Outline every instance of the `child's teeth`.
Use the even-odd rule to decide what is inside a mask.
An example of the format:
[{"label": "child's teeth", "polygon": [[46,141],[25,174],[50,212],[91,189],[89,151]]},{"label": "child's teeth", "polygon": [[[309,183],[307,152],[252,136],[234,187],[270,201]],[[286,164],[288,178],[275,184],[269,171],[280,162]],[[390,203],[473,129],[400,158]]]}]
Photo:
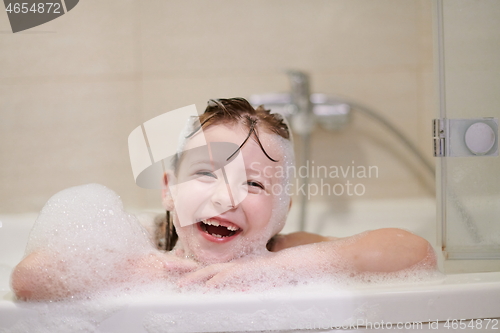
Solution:
[{"label": "child's teeth", "polygon": [[[207,219],[205,220],[201,220],[201,222],[207,225],[210,225],[218,227],[220,224],[217,220]],[[223,226],[226,228],[231,231],[236,231],[240,229],[240,228],[236,226],[231,225],[229,226]],[[214,236],[219,237],[223,237],[223,236],[215,234],[214,235]]]},{"label": "child's teeth", "polygon": [[210,220],[205,220],[204,223],[215,226],[219,226],[220,224],[215,220],[214,220],[208,219]]},{"label": "child's teeth", "polygon": [[214,237],[218,238],[222,238],[222,236],[217,234],[213,234]]}]

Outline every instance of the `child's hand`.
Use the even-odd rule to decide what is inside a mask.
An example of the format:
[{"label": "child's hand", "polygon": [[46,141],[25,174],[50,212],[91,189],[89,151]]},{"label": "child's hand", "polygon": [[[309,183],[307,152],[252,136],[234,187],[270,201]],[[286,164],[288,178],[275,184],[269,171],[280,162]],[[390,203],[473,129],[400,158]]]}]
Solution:
[{"label": "child's hand", "polygon": [[182,274],[190,272],[200,268],[200,264],[195,261],[191,259],[183,259],[169,253],[168,252],[162,260],[163,262],[163,269],[170,274]]},{"label": "child's hand", "polygon": [[[154,251],[146,255],[132,256],[125,260],[118,260],[105,263],[111,267],[106,274],[97,274],[91,273],[96,269],[95,265],[85,266],[76,266],[70,262],[62,260],[55,255],[44,251],[38,251],[30,254],[19,263],[14,270],[11,279],[12,288],[19,299],[26,300],[58,300],[74,296],[81,296],[122,285],[133,285],[140,281],[146,283],[168,279],[178,279],[181,275],[199,268],[198,264],[194,260],[182,259],[172,254]],[[89,280],[83,284],[81,276],[86,276]]]},{"label": "child's hand", "polygon": [[222,284],[226,284],[228,280],[233,280],[236,278],[235,274],[240,271],[241,264],[234,262],[230,262],[228,263],[223,263],[213,264],[201,269],[185,275],[181,278],[178,282],[179,287],[188,287],[194,285],[204,285],[208,287],[212,287],[217,288]]},{"label": "child's hand", "polygon": [[178,282],[179,287],[189,287],[195,285],[200,285],[210,289],[227,289],[237,291],[246,291],[255,288],[266,287],[270,283],[269,287],[274,287],[285,284],[289,279],[284,278],[290,274],[280,262],[275,262],[275,254],[270,254],[260,257],[256,257],[249,259],[240,259],[225,263],[213,264],[199,270],[187,274],[180,278]]}]

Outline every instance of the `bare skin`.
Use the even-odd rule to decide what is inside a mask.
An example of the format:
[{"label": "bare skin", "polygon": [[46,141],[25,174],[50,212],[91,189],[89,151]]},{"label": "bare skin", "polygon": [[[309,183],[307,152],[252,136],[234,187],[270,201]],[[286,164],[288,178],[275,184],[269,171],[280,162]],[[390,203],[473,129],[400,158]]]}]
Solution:
[{"label": "bare skin", "polygon": [[277,244],[276,252],[272,252],[265,256],[239,259],[226,263],[214,264],[184,275],[178,283],[182,286],[187,286],[193,284],[202,284],[210,288],[232,288],[241,289],[246,287],[250,288],[253,281],[247,278],[249,271],[253,277],[256,272],[262,273],[271,279],[275,273],[276,281],[284,281],[291,280],[297,276],[315,276],[317,272],[336,274],[341,271],[350,276],[362,273],[389,273],[399,271],[420,264],[423,268],[432,270],[436,268],[436,260],[432,249],[427,241],[420,237],[406,231],[394,228],[388,228],[366,232],[356,236],[344,238],[331,238],[309,233],[299,232],[283,236]]},{"label": "bare skin", "polygon": [[[286,272],[306,274],[320,270],[334,273],[340,270],[354,274],[367,272],[380,273],[390,273],[411,267],[417,264],[424,264],[427,269],[435,269],[436,265],[435,257],[427,241],[420,237],[400,229],[390,228],[371,231],[353,237],[343,238],[325,237],[311,233],[301,232],[278,236],[271,252],[263,256],[238,259],[225,263],[221,263],[204,266],[192,260],[179,258],[170,253],[155,252],[144,258],[132,258],[125,263],[115,263],[128,266],[126,271],[138,272],[149,281],[168,279],[175,275],[175,280],[181,288],[195,284],[210,288],[232,288],[241,289],[242,284],[250,286],[254,281],[249,277],[260,271],[265,274],[280,274],[281,279]],[[52,266],[52,270],[47,270],[46,263],[56,260],[44,252],[35,252],[23,259],[15,268],[11,280],[13,289],[17,297],[24,300],[47,300],[60,299],[76,295],[84,294],[90,291],[60,279],[60,272],[68,268],[62,263]],[[115,281],[117,285],[129,283],[131,276],[125,274]]]},{"label": "bare skin", "polygon": [[272,252],[277,252],[287,248],[308,244],[329,241],[337,239],[333,237],[326,237],[316,234],[300,231],[302,232],[295,232],[290,234],[284,235],[280,234],[275,237],[275,241],[272,248],[269,250]]},{"label": "bare skin", "polygon": [[136,280],[139,275],[142,279],[150,282],[167,280],[178,277],[182,274],[199,268],[199,264],[191,260],[179,258],[169,253],[153,252],[146,256],[130,258],[124,262],[118,262],[113,263],[116,273],[101,284],[94,282],[94,286],[90,290],[87,284],[76,283],[72,280],[63,277],[68,275],[69,265],[46,252],[37,251],[32,253],[23,259],[15,268],[11,277],[11,284],[17,298],[23,300],[58,300],[75,296],[87,294],[92,291],[100,291],[98,287],[107,288],[114,286],[125,286]]}]

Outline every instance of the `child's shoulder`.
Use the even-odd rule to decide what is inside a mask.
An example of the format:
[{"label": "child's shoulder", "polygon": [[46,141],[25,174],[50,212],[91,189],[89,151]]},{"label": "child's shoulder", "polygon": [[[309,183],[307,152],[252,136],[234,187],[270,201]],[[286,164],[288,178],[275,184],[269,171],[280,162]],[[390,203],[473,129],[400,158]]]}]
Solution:
[{"label": "child's shoulder", "polygon": [[308,244],[321,242],[334,240],[334,237],[325,237],[317,234],[301,231],[288,234],[280,234],[274,237],[274,240],[270,251],[275,252],[288,248]]}]

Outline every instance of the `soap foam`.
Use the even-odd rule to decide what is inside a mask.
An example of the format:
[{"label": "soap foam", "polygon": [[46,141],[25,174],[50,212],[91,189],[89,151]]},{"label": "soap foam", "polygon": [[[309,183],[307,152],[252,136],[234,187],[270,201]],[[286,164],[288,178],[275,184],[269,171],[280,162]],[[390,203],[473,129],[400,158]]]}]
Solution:
[{"label": "soap foam", "polygon": [[[325,243],[309,244],[302,254],[298,254],[298,248],[286,249],[279,252],[279,258],[275,259],[270,255],[269,260],[259,260],[260,255],[250,255],[227,264],[230,273],[231,279],[223,280],[228,271],[221,270],[222,281],[218,280],[217,275],[205,284],[188,286],[183,288],[183,292],[224,294],[229,293],[245,294],[250,293],[300,293],[315,290],[321,290],[325,291],[363,289],[381,286],[411,285],[429,282],[435,282],[445,276],[434,268],[433,263],[435,259],[434,251],[430,245],[425,258],[418,263],[405,269],[393,272],[369,272],[357,273],[353,272],[351,263],[335,249],[346,247],[365,236],[368,232],[364,232],[355,236],[338,240],[332,247],[324,248]],[[309,250],[315,254],[314,258],[307,254]]]},{"label": "soap foam", "polygon": [[[129,288],[147,278],[156,278],[138,268],[144,266],[144,260],[151,260],[151,265],[162,263],[154,261],[159,253],[154,247],[144,228],[140,225],[136,217],[125,212],[119,196],[104,186],[95,183],[63,190],[52,197],[43,208],[30,234],[26,254],[35,258],[39,276],[50,281],[47,286],[51,290],[36,290],[40,295],[33,295],[34,299],[48,293],[52,295],[51,300],[70,297],[76,298],[89,297],[90,294],[115,288]],[[55,289],[56,284],[60,290]]]},{"label": "soap foam", "polygon": [[[271,262],[266,266],[255,266],[255,271],[240,270],[245,279],[226,287],[211,289],[200,285],[181,289],[168,276],[137,269],[144,265],[140,258],[151,258],[154,267],[162,256],[169,256],[155,249],[146,232],[135,217],[124,212],[120,198],[112,191],[101,185],[91,184],[67,189],[53,196],[43,208],[30,234],[26,255],[43,253],[39,274],[50,272],[60,281],[61,291],[53,293],[52,299],[59,302],[43,302],[23,303],[23,307],[30,307],[38,312],[38,318],[19,322],[7,331],[12,332],[98,332],[102,322],[128,305],[150,299],[155,303],[162,302],[177,304],[195,303],[202,297],[220,300],[219,296],[234,298],[235,292],[244,298],[255,295],[260,299],[279,300],[286,299],[285,295],[310,294],[366,288],[375,284],[388,285],[408,285],[435,280],[443,276],[434,270],[427,269],[425,260],[421,263],[402,271],[388,274],[359,274],[354,276],[345,269],[347,263],[338,255],[338,270],[335,275],[327,264],[319,267],[315,273],[305,272],[291,272],[285,265]],[[158,332],[166,328],[173,331],[202,331],[207,328],[213,331],[230,330],[236,319],[241,324],[240,328],[276,329],[286,327],[287,318],[295,318],[295,328],[304,327],[299,322],[306,310],[308,321],[316,314],[317,319],[326,314],[316,311],[277,307],[274,312],[264,310],[242,315],[236,312],[213,310],[210,316],[203,316],[205,321],[194,320],[196,312],[183,311],[164,313],[151,312],[143,318],[142,327],[149,332]],[[327,263],[335,254],[330,253],[318,256],[317,261]],[[83,293],[68,294],[67,290],[81,288]],[[210,300],[206,300],[206,309],[210,311]],[[290,256],[289,261],[298,260],[295,256]],[[350,238],[344,242],[353,242],[356,238]],[[263,325],[254,326],[257,321]],[[251,265],[251,255],[247,259]]]}]

